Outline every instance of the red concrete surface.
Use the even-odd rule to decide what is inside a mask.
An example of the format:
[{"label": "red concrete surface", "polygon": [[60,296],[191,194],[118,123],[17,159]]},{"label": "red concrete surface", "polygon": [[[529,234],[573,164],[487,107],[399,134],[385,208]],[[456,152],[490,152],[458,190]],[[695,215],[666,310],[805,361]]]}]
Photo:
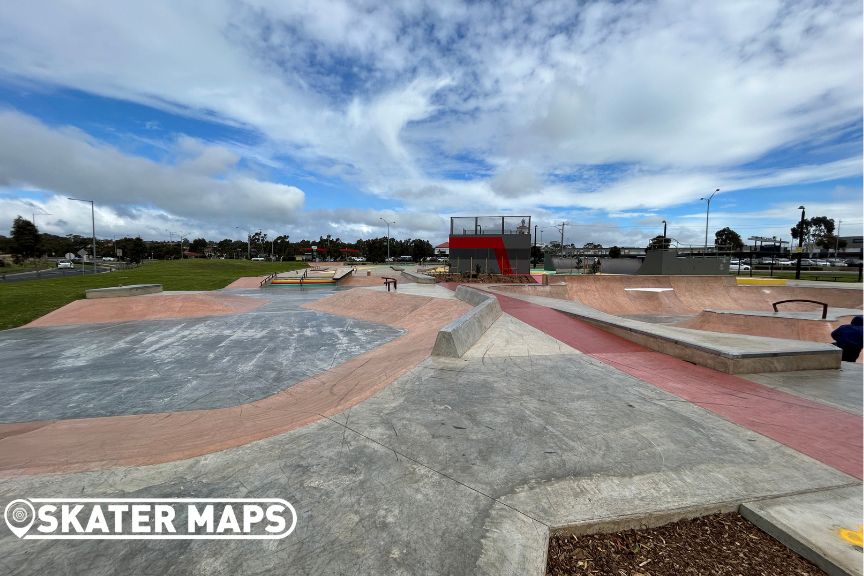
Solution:
[{"label": "red concrete surface", "polygon": [[139,320],[180,318],[238,314],[255,310],[269,301],[261,298],[252,298],[215,293],[190,293],[186,294],[159,294],[74,301],[29,323],[24,327],[40,327],[78,324],[111,323]]},{"label": "red concrete surface", "polygon": [[650,350],[606,332],[587,323],[552,309],[506,296],[497,295],[503,311],[610,366],[703,408],[727,420],[770,438],[852,476],[861,479],[862,475],[862,418],[854,414],[754,383],[748,380],[702,367]]}]

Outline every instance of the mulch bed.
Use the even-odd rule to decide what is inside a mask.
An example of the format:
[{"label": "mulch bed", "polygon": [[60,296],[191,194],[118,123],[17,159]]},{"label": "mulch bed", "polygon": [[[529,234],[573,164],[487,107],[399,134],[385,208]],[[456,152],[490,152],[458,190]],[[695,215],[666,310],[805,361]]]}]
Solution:
[{"label": "mulch bed", "polygon": [[548,553],[547,576],[583,575],[636,576],[677,576],[681,575],[764,576],[824,575],[823,571],[787,548],[736,513],[712,515],[673,523],[651,529],[629,530],[616,533],[576,536],[564,533],[555,534],[551,537]]}]

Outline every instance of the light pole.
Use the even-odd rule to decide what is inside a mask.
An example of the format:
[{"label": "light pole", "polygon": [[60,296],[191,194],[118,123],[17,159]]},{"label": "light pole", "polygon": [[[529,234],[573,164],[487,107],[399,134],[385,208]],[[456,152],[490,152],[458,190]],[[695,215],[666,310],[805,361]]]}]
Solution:
[{"label": "light pole", "polygon": [[75,201],[88,202],[91,204],[91,213],[92,235],[92,247],[93,253],[92,257],[93,259],[92,264],[93,268],[92,270],[95,275],[96,271],[96,250],[95,227],[95,213],[94,202],[93,200],[89,200],[67,197],[67,199]]},{"label": "light pole", "polygon": [[801,211],[801,219],[799,224],[798,253],[798,257],[796,261],[796,272],[795,276],[796,280],[800,280],[801,269],[802,251],[803,239],[804,235],[805,217],[805,208],[803,205],[798,207]]},{"label": "light pole", "polygon": [[379,217],[379,219],[385,222],[387,226],[387,256],[388,262],[390,258],[389,241],[390,236],[389,229],[390,224],[395,224],[396,222],[397,221],[390,222],[383,218],[384,217]]},{"label": "light pole", "polygon": [[838,219],[837,230],[835,236],[835,260],[839,258],[838,254],[839,250],[839,238],[840,226],[842,222],[842,220]]},{"label": "light pole", "polygon": [[710,207],[710,203],[716,193],[720,191],[718,187],[710,196],[700,198],[700,200],[707,201],[706,216],[705,240],[704,249],[704,253],[707,253],[708,234]]},{"label": "light pole", "polygon": [[666,250],[667,228],[667,222],[666,220],[662,220],[663,226],[663,236],[662,249]]}]

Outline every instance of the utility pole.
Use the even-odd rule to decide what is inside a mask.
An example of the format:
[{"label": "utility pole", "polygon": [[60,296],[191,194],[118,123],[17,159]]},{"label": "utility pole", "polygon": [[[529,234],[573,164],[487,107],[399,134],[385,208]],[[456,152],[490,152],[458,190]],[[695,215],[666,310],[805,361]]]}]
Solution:
[{"label": "utility pole", "polygon": [[567,223],[563,222],[559,225],[555,225],[556,228],[560,227],[561,247],[561,252],[562,258],[564,255],[564,228]]}]

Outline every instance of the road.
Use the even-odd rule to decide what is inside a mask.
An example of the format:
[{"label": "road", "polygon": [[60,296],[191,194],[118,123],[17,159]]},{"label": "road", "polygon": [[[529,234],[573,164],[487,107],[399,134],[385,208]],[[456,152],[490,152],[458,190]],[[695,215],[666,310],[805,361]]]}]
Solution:
[{"label": "road", "polygon": [[[26,272],[10,273],[0,273],[0,282],[10,282],[39,279],[57,278],[66,276],[79,275],[83,274],[81,268],[69,269],[47,268],[43,270]],[[97,266],[97,273],[103,273],[108,272],[112,269],[108,267],[101,267]],[[88,266],[86,274],[92,273]]]}]

